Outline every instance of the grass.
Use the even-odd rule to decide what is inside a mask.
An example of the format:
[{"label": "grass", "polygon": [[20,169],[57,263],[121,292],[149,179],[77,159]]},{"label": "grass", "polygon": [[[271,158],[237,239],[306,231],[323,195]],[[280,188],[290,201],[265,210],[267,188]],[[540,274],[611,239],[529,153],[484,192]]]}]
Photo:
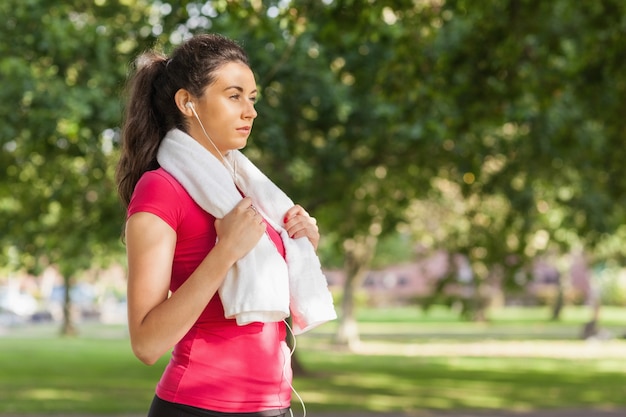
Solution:
[{"label": "grass", "polygon": [[103,414],[130,411],[138,411],[149,403],[154,386],[164,362],[154,367],[143,366],[130,354],[127,340],[113,339],[41,337],[42,338],[10,338],[2,340],[0,347],[0,413],[92,413]]},{"label": "grass", "polygon": [[[626,408],[626,342],[619,340],[591,343],[578,340],[581,325],[588,317],[585,309],[567,308],[561,322],[547,321],[548,312],[540,309],[507,309],[496,312],[487,324],[460,322],[449,310],[438,308],[425,313],[414,308],[362,311],[359,320],[363,343],[357,354],[332,345],[332,336],[337,323],[329,323],[298,338],[297,354],[308,373],[295,379],[294,385],[310,412],[335,411],[396,411],[482,409]],[[35,326],[13,329],[0,338],[0,414],[145,414],[167,357],[150,367],[141,364],[131,353],[125,327],[89,324],[81,326],[80,338],[59,338],[55,327]],[[602,326],[615,334],[626,331],[626,310],[606,309],[602,313]],[[298,399],[294,397],[294,410],[299,411]]]}]

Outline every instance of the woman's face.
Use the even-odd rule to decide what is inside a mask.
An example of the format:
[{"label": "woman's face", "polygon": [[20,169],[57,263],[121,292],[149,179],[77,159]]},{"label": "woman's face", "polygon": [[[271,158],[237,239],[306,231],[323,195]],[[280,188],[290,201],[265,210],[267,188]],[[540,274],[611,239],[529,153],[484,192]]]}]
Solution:
[{"label": "woman's face", "polygon": [[213,144],[209,141],[195,116],[189,119],[190,127],[190,135],[218,158],[216,147],[223,156],[231,150],[244,148],[252,128],[253,120],[258,116],[254,106],[257,95],[257,89],[254,75],[248,66],[240,62],[230,62],[218,69],[215,74],[215,81],[204,89],[204,95],[194,101],[196,113]]}]

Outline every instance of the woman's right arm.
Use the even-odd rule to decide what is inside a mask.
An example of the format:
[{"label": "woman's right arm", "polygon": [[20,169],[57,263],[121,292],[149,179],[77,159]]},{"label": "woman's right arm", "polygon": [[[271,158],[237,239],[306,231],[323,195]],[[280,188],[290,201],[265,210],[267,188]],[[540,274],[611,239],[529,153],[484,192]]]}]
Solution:
[{"label": "woman's right arm", "polygon": [[254,247],[265,231],[265,226],[260,215],[250,208],[251,202],[247,197],[222,219],[216,220],[216,228],[218,240],[215,246],[180,288],[168,298],[174,252],[177,237],[175,231],[165,222],[154,214],[143,212],[134,214],[128,219],[126,227],[126,238],[128,262],[128,318],[132,349],[136,356],[145,364],[153,364],[185,335],[195,322],[220,286],[227,272],[237,260],[245,255]]}]

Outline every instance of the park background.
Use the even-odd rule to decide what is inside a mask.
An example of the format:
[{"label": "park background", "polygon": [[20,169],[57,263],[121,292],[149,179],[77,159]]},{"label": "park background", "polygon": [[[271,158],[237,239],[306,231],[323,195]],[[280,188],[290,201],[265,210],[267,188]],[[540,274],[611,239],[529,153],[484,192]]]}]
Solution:
[{"label": "park background", "polygon": [[259,113],[246,153],[283,189],[317,218],[323,238],[319,252],[335,297],[340,319],[299,338],[295,357],[298,374],[294,384],[311,410],[395,411],[446,410],[620,409],[625,406],[626,334],[625,214],[626,58],[626,4],[618,0],[575,2],[567,0],[229,1],[69,0],[4,0],[0,5],[0,116],[0,282],[3,307],[0,340],[0,413],[105,414],[144,411],[163,363],[147,369],[132,357],[121,312],[124,307],[124,247],[120,239],[124,217],[112,179],[118,154],[124,83],[135,55],[154,46],[166,52],[192,33],[218,32],[238,40],[248,52],[260,88]]}]

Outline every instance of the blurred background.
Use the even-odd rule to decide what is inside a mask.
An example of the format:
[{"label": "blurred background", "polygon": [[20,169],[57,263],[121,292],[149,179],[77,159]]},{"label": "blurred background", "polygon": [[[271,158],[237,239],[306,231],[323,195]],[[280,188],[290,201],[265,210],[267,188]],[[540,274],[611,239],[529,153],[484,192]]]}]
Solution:
[{"label": "blurred background", "polygon": [[[0,5],[0,230],[0,363],[0,412],[142,412],[162,368],[146,370],[131,358],[125,327],[125,250],[120,235],[125,221],[113,178],[118,153],[125,80],[135,56],[152,47],[167,52],[193,33],[218,32],[238,40],[248,52],[260,91],[255,127],[245,153],[297,202],[317,218],[322,237],[319,251],[340,318],[303,337],[295,361],[301,387],[313,410],[354,410],[415,412],[419,410],[572,408],[607,409],[625,407],[626,333],[626,224],[625,140],[626,136],[626,3],[620,0],[574,2],[567,0],[393,0],[213,1],[109,0],[4,0]],[[121,374],[137,373],[137,381],[113,379],[133,394],[121,401],[119,390],[89,382],[91,375],[104,382],[118,363]],[[33,362],[19,360],[13,355],[27,353]],[[80,374],[66,376],[70,367]]]}]

